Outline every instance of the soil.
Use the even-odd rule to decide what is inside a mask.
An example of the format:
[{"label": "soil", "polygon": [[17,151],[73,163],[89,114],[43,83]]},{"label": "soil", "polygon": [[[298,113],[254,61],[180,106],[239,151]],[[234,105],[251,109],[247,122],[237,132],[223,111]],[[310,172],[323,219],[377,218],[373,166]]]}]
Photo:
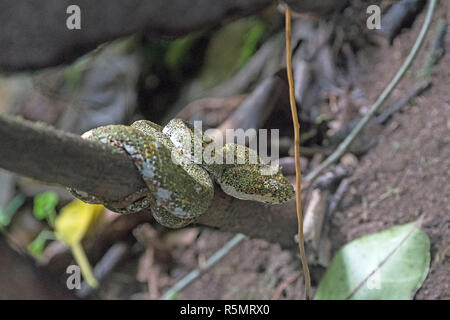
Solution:
[{"label": "soil", "polygon": [[[429,274],[422,287],[415,295],[415,299],[450,299],[449,250],[450,236],[448,228],[450,208],[450,57],[450,33],[446,32],[446,54],[434,69],[431,78],[433,83],[431,88],[406,106],[403,113],[396,114],[380,135],[378,144],[360,159],[359,165],[351,179],[351,186],[344,197],[340,208],[330,219],[330,238],[333,245],[333,254],[344,244],[358,237],[415,220],[420,216],[424,216],[423,229],[431,239],[431,265]],[[272,299],[281,287],[285,287],[278,299],[303,299],[303,278],[297,274],[301,269],[297,254],[283,250],[277,245],[258,240],[249,239],[234,249],[226,258],[180,293],[177,299]],[[358,85],[363,91],[369,101],[374,101],[402,64],[416,38],[424,18],[423,12],[412,28],[396,38],[392,46],[383,41],[358,53],[359,72]],[[232,235],[209,229],[201,229],[198,239],[190,248],[174,252],[174,259],[187,270],[196,268],[200,260],[210,256],[224,245]],[[447,22],[450,15],[450,2],[440,3],[425,44],[408,73],[395,90],[388,102],[404,96],[409,88],[417,82],[417,75],[424,62],[424,49],[429,45],[435,30],[436,16],[444,17]],[[182,277],[181,273],[175,274],[160,288],[162,292]],[[324,271],[313,269],[313,290]]]},{"label": "soil", "polygon": [[[450,211],[450,98],[449,90],[450,86],[450,35],[447,31],[446,40],[446,54],[434,69],[432,76],[432,87],[407,107],[405,113],[395,115],[381,135],[377,146],[364,157],[352,178],[352,187],[343,200],[341,210],[332,217],[331,238],[336,250],[343,244],[361,236],[411,221],[423,216],[423,229],[431,239],[431,261],[430,272],[422,287],[416,294],[415,299],[449,299],[450,267],[449,251],[450,235],[449,231]],[[400,36],[391,47],[384,46],[374,51],[361,52],[361,65],[372,66],[363,70],[361,85],[372,101],[400,66],[408,52],[424,19],[423,14],[415,23],[413,30]],[[424,62],[424,50],[421,50],[406,78],[400,84],[393,94],[393,98],[403,96],[407,89],[417,81],[416,76]],[[450,15],[450,3],[445,2],[437,12],[447,20]],[[388,190],[394,190],[391,196],[386,197]],[[434,32],[434,24],[429,31],[431,36]]]}]

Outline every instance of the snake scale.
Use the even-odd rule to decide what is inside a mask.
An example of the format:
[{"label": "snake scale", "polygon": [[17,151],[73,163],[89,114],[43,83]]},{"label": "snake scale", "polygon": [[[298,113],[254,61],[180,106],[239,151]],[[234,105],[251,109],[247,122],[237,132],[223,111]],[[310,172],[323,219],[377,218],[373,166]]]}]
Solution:
[{"label": "snake scale", "polygon": [[191,124],[180,119],[173,119],[164,127],[147,120],[136,121],[131,126],[119,125],[111,125],[95,128],[83,134],[81,138],[113,146],[119,152],[124,152],[130,156],[141,175],[147,187],[119,202],[110,202],[88,194],[80,190],[68,189],[71,193],[85,202],[102,204],[113,211],[121,213],[133,213],[149,208],[157,222],[170,228],[181,228],[193,222],[210,207],[214,196],[214,182],[218,183],[224,192],[233,197],[245,200],[251,200],[274,204],[281,203],[292,199],[295,195],[293,187],[281,173],[280,168],[268,174],[271,168],[259,159],[256,152],[244,146],[232,143],[221,146]]}]

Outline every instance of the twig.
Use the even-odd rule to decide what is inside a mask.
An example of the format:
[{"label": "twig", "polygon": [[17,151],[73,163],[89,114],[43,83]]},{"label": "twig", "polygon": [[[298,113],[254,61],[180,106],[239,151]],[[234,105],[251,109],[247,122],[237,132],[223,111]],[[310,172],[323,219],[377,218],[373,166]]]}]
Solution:
[{"label": "twig", "polygon": [[327,208],[327,199],[329,194],[329,190],[322,190],[317,188],[312,191],[310,199],[305,211],[304,228],[304,233],[305,241],[312,244],[312,248],[317,251]]},{"label": "twig", "polygon": [[235,128],[239,128],[245,131],[254,128],[260,128],[278,102],[285,86],[283,80],[275,75],[264,79],[243,102],[239,106],[218,128],[218,136],[212,136],[212,139],[226,136],[226,130]]},{"label": "twig", "polygon": [[286,5],[285,17],[286,29],[286,66],[289,85],[289,94],[294,130],[295,159],[296,175],[296,208],[298,223],[299,249],[302,266],[305,280],[305,299],[309,301],[310,295],[310,288],[311,284],[309,270],[305,251],[303,229],[303,219],[301,205],[301,179],[300,156],[300,129],[295,98],[295,89],[293,76],[291,38],[291,12],[289,6]]},{"label": "twig", "polygon": [[445,36],[447,31],[448,25],[443,18],[440,18],[436,25],[436,29],[434,39],[432,43],[431,47],[426,55],[425,64],[420,75],[425,78],[429,77],[431,73],[433,67],[439,60],[443,56],[445,49]]},{"label": "twig", "polygon": [[334,213],[337,209],[338,208],[341,201],[350,184],[350,179],[347,178],[342,180],[333,196],[332,197],[328,206],[326,215],[328,216]]},{"label": "twig", "polygon": [[245,239],[245,235],[241,234],[237,234],[229,241],[219,250],[207,260],[205,264],[201,267],[194,270],[187,275],[179,281],[166,292],[161,298],[161,300],[171,300],[175,298],[178,293],[207,271],[213,267],[217,263],[228,254],[228,252],[236,246]]},{"label": "twig", "polygon": [[273,294],[272,300],[278,300],[285,289],[292,283],[300,276],[300,272],[296,272],[292,274],[282,283],[280,285],[276,290],[274,296]]},{"label": "twig", "polygon": [[400,111],[415,97],[419,95],[426,90],[431,86],[431,81],[427,80],[416,84],[409,90],[405,96],[398,100],[393,104],[381,113],[376,119],[379,124],[383,124],[394,114]]},{"label": "twig", "polygon": [[[111,247],[97,264],[94,270],[94,277],[100,282],[105,279],[120,262],[123,258],[128,252],[130,248],[128,244],[121,242],[115,244]],[[76,295],[81,298],[85,298],[89,296],[95,289],[90,286],[85,282],[83,282],[79,291],[76,292]]]},{"label": "twig", "polygon": [[408,56],[403,64],[394,77],[372,106],[369,111],[347,137],[329,157],[312,171],[305,177],[305,181],[312,181],[322,172],[332,164],[340,159],[340,158],[345,152],[370,119],[378,110],[385,101],[402,78],[410,66],[423,42],[430,25],[436,4],[436,0],[431,0],[429,6],[425,20],[418,36]]},{"label": "twig", "polygon": [[392,46],[392,44],[394,39],[401,31],[404,28],[410,27],[416,16],[423,8],[426,2],[427,1],[421,0],[400,0],[393,4],[387,11],[383,13],[383,16],[381,25],[381,29],[375,31],[387,39]]},{"label": "twig", "polygon": [[327,172],[322,175],[316,179],[312,185],[312,188],[316,188],[324,190],[325,189],[332,189],[339,182],[344,178],[350,175],[350,174],[349,170],[344,167],[340,166],[336,166],[334,169]]}]

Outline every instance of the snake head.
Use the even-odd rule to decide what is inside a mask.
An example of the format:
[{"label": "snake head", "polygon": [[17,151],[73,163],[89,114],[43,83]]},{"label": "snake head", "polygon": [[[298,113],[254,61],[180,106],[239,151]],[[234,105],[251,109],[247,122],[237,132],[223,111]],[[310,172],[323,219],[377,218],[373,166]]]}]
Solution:
[{"label": "snake head", "polygon": [[[212,175],[223,191],[229,195],[240,199],[257,201],[276,204],[291,200],[295,195],[294,189],[288,180],[283,176],[278,167],[274,170],[271,166],[264,164],[256,151],[243,145],[232,143],[228,143],[223,146],[219,145],[213,141],[209,137],[189,123],[180,119],[173,119],[163,128],[163,133],[169,136],[175,147],[179,149],[184,155],[189,156],[192,161],[196,159],[194,155],[198,155],[200,151],[200,160],[195,163],[198,163]],[[196,145],[200,150],[195,150]]]},{"label": "snake head", "polygon": [[224,170],[220,178],[219,183],[224,192],[234,197],[244,200],[250,200],[274,204],[282,203],[290,200],[295,197],[295,192],[291,184],[283,175],[280,171],[271,175],[266,175],[262,174],[262,169],[265,169],[260,165],[238,165]]}]

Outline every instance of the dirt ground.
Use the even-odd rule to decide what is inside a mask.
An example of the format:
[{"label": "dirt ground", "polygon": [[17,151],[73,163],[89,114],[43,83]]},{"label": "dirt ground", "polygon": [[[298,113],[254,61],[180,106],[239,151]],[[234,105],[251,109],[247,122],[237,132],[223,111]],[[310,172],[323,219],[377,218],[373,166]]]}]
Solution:
[{"label": "dirt ground", "polygon": [[[423,229],[431,239],[431,266],[429,274],[422,287],[416,294],[415,299],[450,299],[449,251],[450,235],[448,229],[450,206],[450,57],[450,33],[446,32],[446,54],[434,69],[432,76],[432,87],[407,106],[403,113],[395,115],[380,135],[378,144],[363,157],[351,179],[351,185],[342,202],[340,210],[330,217],[330,238],[333,244],[333,254],[344,244],[358,237],[411,221],[424,216]],[[300,263],[295,253],[283,250],[277,245],[254,239],[246,241],[235,249],[222,261],[181,293],[177,299],[270,299],[276,296],[280,299],[303,299],[303,280],[299,275]],[[359,74],[358,84],[369,100],[373,102],[403,62],[417,36],[424,17],[423,12],[412,28],[396,38],[391,48],[385,41],[358,53]],[[200,261],[210,256],[221,247],[232,235],[208,229],[201,229],[200,234],[194,246],[173,253],[175,260],[186,270],[195,268]],[[410,70],[393,93],[389,101],[404,96],[409,87],[417,82],[417,74],[424,62],[423,47]],[[450,17],[450,3],[446,2],[438,9],[424,48],[428,46],[434,32],[437,16]],[[159,288],[163,291],[183,276],[183,272],[172,272],[172,277],[164,281],[165,285]],[[322,270],[313,270],[313,288],[317,286]]]},{"label": "dirt ground", "polygon": [[[423,229],[431,239],[431,265],[430,272],[422,287],[416,295],[416,299],[450,299],[448,270],[450,269],[449,251],[450,235],[448,230],[450,217],[450,92],[450,36],[447,31],[446,42],[446,54],[435,68],[432,77],[432,87],[408,106],[404,114],[397,114],[382,133],[378,144],[362,161],[354,176],[351,189],[344,199],[340,211],[332,217],[332,239],[336,249],[342,244],[368,233],[375,232],[416,219],[422,214],[424,218]],[[423,15],[415,24],[413,30],[401,36],[392,48],[384,47],[372,52],[365,52],[363,56],[367,59],[365,65],[370,65],[372,70],[366,69],[360,83],[373,100],[390,78],[393,71],[398,69],[412,44],[423,20]],[[415,76],[424,61],[423,49],[415,61],[411,72],[401,83],[392,96],[400,97],[416,81]],[[450,4],[446,2],[438,12],[439,17],[446,15],[448,21]],[[387,190],[394,190],[391,196],[386,197]],[[430,34],[434,30],[432,25]]]}]

